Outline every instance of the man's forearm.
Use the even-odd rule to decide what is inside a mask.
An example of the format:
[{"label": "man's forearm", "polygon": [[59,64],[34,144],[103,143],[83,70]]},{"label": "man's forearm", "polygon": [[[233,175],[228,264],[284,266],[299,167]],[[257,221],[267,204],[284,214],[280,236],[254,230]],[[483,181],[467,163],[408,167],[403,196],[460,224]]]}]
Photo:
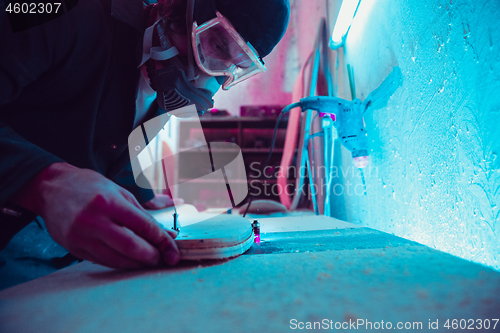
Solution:
[{"label": "man's forearm", "polygon": [[36,214],[43,216],[44,198],[45,195],[50,195],[50,181],[65,171],[76,168],[64,162],[50,164],[27,183],[14,195],[10,201],[14,204],[31,211]]}]

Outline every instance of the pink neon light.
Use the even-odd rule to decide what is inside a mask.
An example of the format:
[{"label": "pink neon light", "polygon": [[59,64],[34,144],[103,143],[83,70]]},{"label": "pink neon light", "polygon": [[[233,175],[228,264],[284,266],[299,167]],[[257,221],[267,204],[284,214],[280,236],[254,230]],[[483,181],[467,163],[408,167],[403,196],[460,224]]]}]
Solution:
[{"label": "pink neon light", "polygon": [[335,114],[325,113],[320,112],[319,116],[322,117],[329,117],[334,121],[336,121],[336,116]]},{"label": "pink neon light", "polygon": [[256,243],[260,243],[260,233],[259,235],[255,235],[254,242]]}]

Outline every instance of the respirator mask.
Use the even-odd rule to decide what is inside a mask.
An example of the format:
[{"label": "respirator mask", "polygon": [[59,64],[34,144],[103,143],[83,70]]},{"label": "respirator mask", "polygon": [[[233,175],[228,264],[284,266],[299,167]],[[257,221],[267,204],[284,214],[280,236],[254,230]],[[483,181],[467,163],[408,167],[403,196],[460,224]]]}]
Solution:
[{"label": "respirator mask", "polygon": [[[162,17],[146,30],[144,36],[142,61],[140,67],[146,62],[150,76],[153,89],[157,91],[157,103],[167,113],[194,103],[200,116],[208,109],[213,107],[212,92],[199,83],[200,76],[214,76],[224,90],[256,74],[266,71],[264,64],[253,47],[242,38],[227,19],[216,10],[214,1],[202,1],[188,0],[186,20],[188,44],[188,52],[187,57],[180,57],[177,48],[171,45],[166,31],[168,24],[168,19]],[[153,34],[156,26],[160,43],[160,47],[153,47]],[[161,61],[164,67],[156,69],[154,60]]]},{"label": "respirator mask", "polygon": [[[201,87],[196,87],[196,81],[199,76],[197,66],[188,60],[182,61],[178,51],[176,47],[171,45],[166,31],[167,19],[160,19],[151,26],[147,28],[144,35],[143,52],[143,56],[140,67],[146,62],[146,64],[152,87],[157,93],[157,103],[167,113],[192,104],[196,106],[197,111],[200,115],[213,106],[212,92]],[[153,34],[156,27],[161,46],[153,47]],[[154,60],[161,61],[163,68],[156,68],[156,64]]]}]

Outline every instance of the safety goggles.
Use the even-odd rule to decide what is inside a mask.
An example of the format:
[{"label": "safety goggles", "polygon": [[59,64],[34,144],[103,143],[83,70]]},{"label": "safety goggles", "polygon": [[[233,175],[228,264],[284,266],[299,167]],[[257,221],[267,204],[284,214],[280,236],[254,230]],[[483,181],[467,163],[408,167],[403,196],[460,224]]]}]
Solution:
[{"label": "safety goggles", "polygon": [[226,90],[238,83],[255,75],[267,71],[254,48],[242,38],[228,20],[218,12],[216,12],[216,17],[198,26],[196,22],[193,22],[192,35],[193,54],[198,67],[208,75],[224,78],[222,88]]}]

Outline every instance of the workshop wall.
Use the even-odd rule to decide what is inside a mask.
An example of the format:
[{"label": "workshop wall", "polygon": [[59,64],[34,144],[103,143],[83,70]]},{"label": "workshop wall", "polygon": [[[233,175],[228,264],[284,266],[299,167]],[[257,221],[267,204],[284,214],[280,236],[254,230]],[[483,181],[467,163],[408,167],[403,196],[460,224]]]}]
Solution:
[{"label": "workshop wall", "polygon": [[226,91],[220,90],[214,97],[216,108],[228,110],[232,115],[238,115],[241,105],[287,105],[291,103],[291,94],[294,82],[312,50],[317,32],[320,18],[325,16],[326,10],[326,0],[290,0],[291,10],[289,25],[287,31],[282,39],[271,54],[264,58],[265,64],[268,70],[264,73],[243,82]]},{"label": "workshop wall", "polygon": [[[405,82],[391,98],[386,108],[367,112],[365,118],[369,140],[371,166],[366,171],[367,196],[362,194],[361,180],[357,172],[351,172],[352,160],[349,153],[342,148],[342,159],[337,162],[344,172],[343,178],[344,190],[333,202],[334,215],[353,222],[408,238],[455,255],[500,269],[500,118],[500,25],[500,2],[484,0],[409,0],[401,1],[379,0],[362,0],[341,56],[338,90],[340,97],[350,99],[345,64],[353,65],[357,97],[363,99],[382,82],[395,66],[400,66]],[[337,13],[330,22],[332,27]]]}]

